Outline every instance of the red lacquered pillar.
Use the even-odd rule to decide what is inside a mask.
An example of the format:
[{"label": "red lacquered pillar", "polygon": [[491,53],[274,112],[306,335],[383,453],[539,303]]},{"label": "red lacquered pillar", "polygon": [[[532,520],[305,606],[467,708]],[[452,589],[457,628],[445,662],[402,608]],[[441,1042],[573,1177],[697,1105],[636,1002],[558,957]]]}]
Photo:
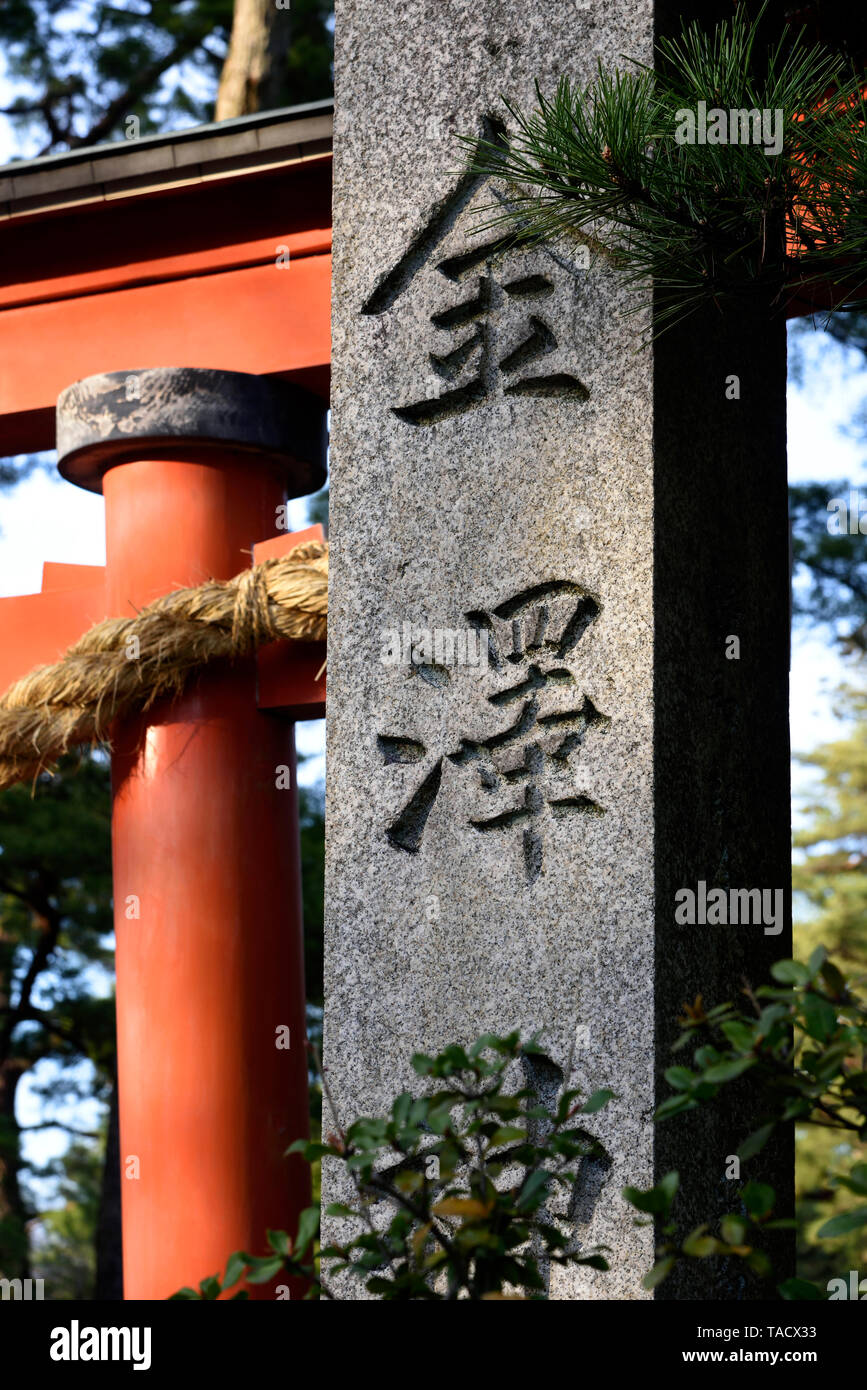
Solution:
[{"label": "red lacquered pillar", "polygon": [[[310,1200],[306,1167],[283,1154],[290,1141],[308,1132],[301,901],[293,725],[257,711],[252,658],[205,672],[173,704],[166,701],[113,728],[113,859],[117,961],[117,1013],[125,1298],[158,1300],[221,1270],[234,1249],[264,1254],[266,1227],[293,1229],[298,1211]],[[286,384],[234,373],[169,369],[92,377],[64,391],[58,406],[58,461],[65,478],[105,494],[108,596],[111,613],[125,617],[172,588],[235,575],[250,563],[252,544],[277,530],[277,509],[287,496],[313,491],[323,482],[323,404]],[[275,1298],[274,1284],[249,1288],[251,1298]]]}]

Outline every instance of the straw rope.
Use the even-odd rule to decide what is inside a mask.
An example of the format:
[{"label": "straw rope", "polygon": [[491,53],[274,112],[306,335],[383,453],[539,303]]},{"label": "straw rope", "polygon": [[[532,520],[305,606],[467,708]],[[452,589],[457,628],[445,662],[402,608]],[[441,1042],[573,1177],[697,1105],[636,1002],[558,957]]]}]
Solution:
[{"label": "straw rope", "polygon": [[0,700],[0,789],[38,774],[72,746],[104,740],[114,719],[147,709],[162,695],[178,696],[193,673],[212,661],[251,655],[261,644],[285,638],[303,641],[324,640],[327,621],[328,544],[313,542],[297,547],[286,556],[257,564],[228,581],[211,581],[162,596],[131,618],[102,621],[82,636],[55,665],[38,667],[10,687]]}]

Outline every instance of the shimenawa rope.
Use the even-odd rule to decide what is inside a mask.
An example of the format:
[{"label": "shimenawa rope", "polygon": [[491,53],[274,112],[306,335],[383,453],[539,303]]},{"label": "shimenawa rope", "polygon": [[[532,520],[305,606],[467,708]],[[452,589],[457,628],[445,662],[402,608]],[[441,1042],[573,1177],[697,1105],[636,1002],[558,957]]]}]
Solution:
[{"label": "shimenawa rope", "polygon": [[113,721],[150,707],[160,696],[177,696],[195,671],[215,660],[248,656],[263,644],[279,639],[314,641],[326,638],[327,615],[328,545],[320,541],[299,546],[284,557],[267,560],[226,581],[208,581],[194,588],[180,589],[157,599],[131,618],[105,620],[91,628],[53,665],[38,667],[10,687],[0,699],[0,789],[38,774],[72,746],[104,740]]}]

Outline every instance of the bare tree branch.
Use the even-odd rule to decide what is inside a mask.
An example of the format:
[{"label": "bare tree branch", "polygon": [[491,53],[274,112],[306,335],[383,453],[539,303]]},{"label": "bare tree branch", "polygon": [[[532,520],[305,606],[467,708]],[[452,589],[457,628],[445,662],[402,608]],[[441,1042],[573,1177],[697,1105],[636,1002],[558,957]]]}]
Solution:
[{"label": "bare tree branch", "polygon": [[100,1138],[100,1132],[80,1129],[59,1120],[48,1120],[33,1125],[19,1126],[19,1134],[25,1134],[42,1130],[57,1128],[77,1137],[96,1139]]},{"label": "bare tree branch", "polygon": [[119,120],[153,87],[160,77],[195,51],[212,30],[212,26],[204,25],[181,38],[167,54],[142,68],[140,72],[124,93],[113,100],[100,117],[83,136],[72,136],[68,142],[71,148],[80,148],[97,143],[110,133]]}]

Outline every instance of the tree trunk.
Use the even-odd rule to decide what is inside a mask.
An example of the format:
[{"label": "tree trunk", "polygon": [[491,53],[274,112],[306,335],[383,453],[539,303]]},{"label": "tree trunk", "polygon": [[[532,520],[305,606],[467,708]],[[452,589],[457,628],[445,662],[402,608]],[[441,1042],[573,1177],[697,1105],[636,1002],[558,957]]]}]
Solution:
[{"label": "tree trunk", "polygon": [[28,1064],[19,1058],[11,1057],[0,1067],[0,1277],[13,1278],[30,1278],[29,1241],[27,1226],[28,1217],[19,1182],[19,1173],[21,1165],[20,1144],[20,1133],[15,1111],[17,1085]]},{"label": "tree trunk", "polygon": [[119,1138],[117,1081],[115,1080],[111,1098],[96,1241],[97,1268],[94,1298],[98,1301],[123,1301],[122,1239],[121,1234],[121,1172]]},{"label": "tree trunk", "polygon": [[291,42],[291,21],[289,8],[278,8],[273,0],[236,0],[230,44],[221,75],[216,103],[215,120],[220,121],[274,108],[286,102],[288,94],[287,56]]}]

